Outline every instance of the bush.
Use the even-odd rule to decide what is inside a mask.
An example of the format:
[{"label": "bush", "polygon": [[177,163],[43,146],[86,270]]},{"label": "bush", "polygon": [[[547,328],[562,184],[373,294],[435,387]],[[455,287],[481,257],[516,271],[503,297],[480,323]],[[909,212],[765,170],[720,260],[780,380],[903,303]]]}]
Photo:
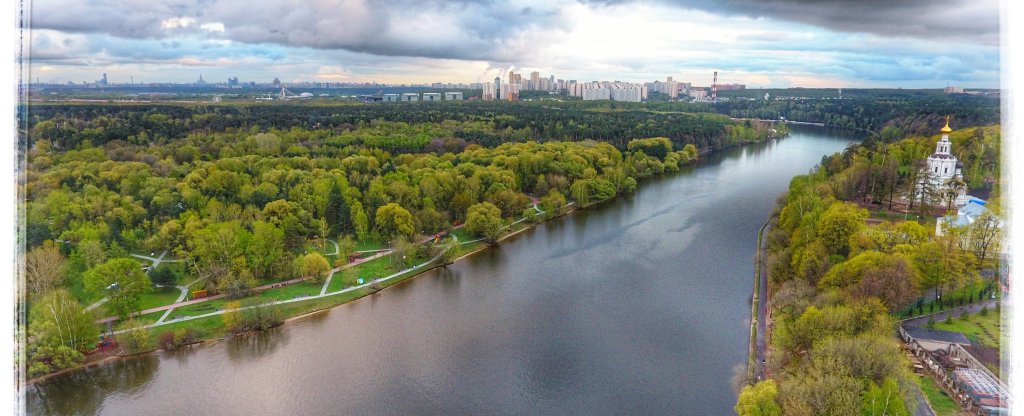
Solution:
[{"label": "bush", "polygon": [[158,348],[169,350],[174,349],[174,331],[165,331],[160,334],[158,341]]},{"label": "bush", "polygon": [[926,327],[929,328],[934,328],[936,323],[936,322],[933,315],[930,315],[926,324]]},{"label": "bush", "polygon": [[982,316],[987,316],[988,314],[988,310],[987,305],[984,305],[981,309],[979,313]]},{"label": "bush", "polygon": [[173,350],[192,343],[197,338],[193,329],[189,328],[180,328],[173,331],[165,331],[159,336],[158,347],[167,350]]},{"label": "bush", "polygon": [[949,312],[944,322],[944,323],[948,324],[952,324],[953,322],[953,313],[951,312]]},{"label": "bush", "polygon": [[266,329],[283,323],[278,308],[272,305],[272,301],[256,298],[242,302],[241,305],[242,310],[224,313],[225,326],[233,332],[238,333]]},{"label": "bush", "polygon": [[119,330],[125,331],[116,335],[116,340],[127,353],[136,353],[148,350],[150,346],[148,330],[142,327],[142,323],[133,318],[119,324]]},{"label": "bush", "polygon": [[69,347],[58,345],[43,345],[34,348],[29,354],[29,363],[27,371],[29,377],[35,377],[75,366],[83,360],[84,356],[80,352]]}]

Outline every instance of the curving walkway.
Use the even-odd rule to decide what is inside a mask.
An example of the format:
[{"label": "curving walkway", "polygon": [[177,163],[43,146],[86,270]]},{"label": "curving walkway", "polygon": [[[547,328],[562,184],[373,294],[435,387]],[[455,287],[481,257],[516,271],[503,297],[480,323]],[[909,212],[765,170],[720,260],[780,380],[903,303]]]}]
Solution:
[{"label": "curving walkway", "polygon": [[[204,318],[224,314],[224,313],[249,309],[256,307],[271,306],[296,302],[327,297],[351,292],[378,284],[387,281],[429,265],[435,262],[445,254],[450,248],[439,253],[434,257],[425,262],[397,272],[391,275],[373,280],[363,284],[342,289],[338,291],[311,296],[300,297],[286,300],[275,301],[265,305],[257,305],[227,310],[221,310],[201,315],[185,317],[173,320],[174,323]],[[141,328],[147,329],[173,323],[159,321],[155,323],[141,326]],[[350,267],[356,263],[352,263],[332,270],[332,274],[346,266]],[[111,332],[117,334],[138,328],[132,328]],[[451,237],[457,241],[457,237],[453,235]]]},{"label": "curving walkway", "polygon": [[334,245],[335,251],[334,249],[334,253],[325,253],[325,255],[338,255],[339,253],[339,246],[337,242],[331,239],[325,239],[330,242]]},{"label": "curving walkway", "polygon": [[[220,299],[226,297],[225,293],[198,299],[151,308],[138,313],[141,315],[168,310],[204,302]],[[375,255],[360,259],[342,266],[337,267],[329,271],[332,274],[340,270],[358,265],[390,254],[390,252],[385,253],[379,253]],[[269,289],[288,285],[300,282],[306,280],[305,278],[297,278],[288,280],[264,285],[254,288],[253,291],[257,292]],[[97,323],[103,323],[116,321],[118,317],[108,317],[95,321]]]},{"label": "curving walkway", "polygon": [[[331,269],[328,276],[323,285],[319,295],[307,296],[274,302],[269,305],[275,305],[325,297],[349,292],[391,279],[401,275],[421,268],[433,263],[449,250],[450,248],[439,253],[434,257],[421,264],[408,268],[386,277],[381,278],[359,285],[328,293],[327,289],[334,274],[342,270],[353,267],[391,254],[391,250],[387,249],[360,251],[361,253],[376,252],[376,254]],[[226,294],[221,294],[190,301],[181,302],[187,294],[187,287],[203,279],[198,279],[184,286],[176,286],[182,293],[175,303],[140,311],[139,316],[160,311],[166,311],[157,322],[142,326],[148,328],[221,314],[225,312],[224,310],[213,312],[207,314],[175,319],[169,322],[165,320],[173,309],[223,298]],[[256,292],[300,282],[306,280],[305,278],[296,278],[290,280],[259,286],[252,290]],[[459,243],[457,236],[449,234],[457,242],[456,246],[483,241],[484,237]],[[98,325],[116,321],[118,317],[108,317],[95,321]],[[527,218],[523,218],[503,227],[509,229],[514,225],[523,222]],[[428,236],[417,242],[422,244],[433,240],[434,236]],[[466,224],[461,224],[452,228],[455,229],[463,228]],[[568,202],[565,207],[571,206],[574,202]],[[235,310],[247,309],[251,307],[246,307]],[[125,330],[112,332],[116,334]],[[141,258],[148,257],[136,255]],[[105,299],[98,302],[102,303]]]},{"label": "curving walkway", "polygon": [[[204,279],[200,278],[188,283],[184,285],[176,285],[176,288],[180,290],[179,296],[176,300],[172,305],[180,303],[187,297],[188,291],[188,287]],[[161,323],[167,318],[174,308],[171,308],[166,310],[164,314],[160,317],[156,323]]]}]

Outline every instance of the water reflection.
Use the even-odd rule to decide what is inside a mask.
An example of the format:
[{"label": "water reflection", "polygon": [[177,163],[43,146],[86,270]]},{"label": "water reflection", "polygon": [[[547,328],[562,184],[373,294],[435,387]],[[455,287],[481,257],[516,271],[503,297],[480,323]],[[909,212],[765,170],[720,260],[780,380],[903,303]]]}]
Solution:
[{"label": "water reflection", "polygon": [[261,358],[272,353],[282,346],[287,345],[289,338],[288,330],[280,327],[276,327],[271,329],[257,332],[239,335],[231,338],[227,341],[227,350],[228,356],[233,363],[242,363]]},{"label": "water reflection", "polygon": [[77,415],[92,415],[98,413],[107,398],[112,395],[125,396],[133,396],[143,393],[153,379],[161,362],[156,354],[146,354],[113,362],[85,371],[77,371],[29,386],[26,391],[27,404],[26,412],[30,414]]}]

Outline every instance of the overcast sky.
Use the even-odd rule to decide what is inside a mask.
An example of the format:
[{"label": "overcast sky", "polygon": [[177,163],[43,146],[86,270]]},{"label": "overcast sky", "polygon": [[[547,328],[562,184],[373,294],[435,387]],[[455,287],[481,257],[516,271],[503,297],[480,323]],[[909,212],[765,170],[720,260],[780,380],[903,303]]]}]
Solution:
[{"label": "overcast sky", "polygon": [[473,82],[492,79],[510,68],[564,79],[643,81],[672,78],[702,86],[710,85],[713,71],[718,70],[721,83],[743,83],[751,87],[943,87],[947,85],[994,88],[999,87],[999,0],[591,0],[533,0],[506,2],[480,0],[36,0],[31,2],[31,78],[46,82],[95,81],[106,71],[110,82],[193,82],[201,75],[207,82],[222,82],[235,75],[242,81],[268,82],[278,76],[282,81]]}]

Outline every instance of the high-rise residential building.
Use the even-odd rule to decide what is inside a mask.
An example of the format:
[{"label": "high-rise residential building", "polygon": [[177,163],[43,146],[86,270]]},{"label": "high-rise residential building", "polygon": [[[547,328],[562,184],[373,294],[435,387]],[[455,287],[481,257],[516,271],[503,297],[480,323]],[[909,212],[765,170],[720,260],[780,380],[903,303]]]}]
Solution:
[{"label": "high-rise residential building", "polygon": [[481,100],[489,101],[498,99],[498,95],[500,86],[500,78],[496,77],[494,82],[486,83],[481,84],[482,89]]},{"label": "high-rise residential building", "polygon": [[530,73],[530,90],[540,90],[541,88],[540,77],[540,73],[536,71]]}]

